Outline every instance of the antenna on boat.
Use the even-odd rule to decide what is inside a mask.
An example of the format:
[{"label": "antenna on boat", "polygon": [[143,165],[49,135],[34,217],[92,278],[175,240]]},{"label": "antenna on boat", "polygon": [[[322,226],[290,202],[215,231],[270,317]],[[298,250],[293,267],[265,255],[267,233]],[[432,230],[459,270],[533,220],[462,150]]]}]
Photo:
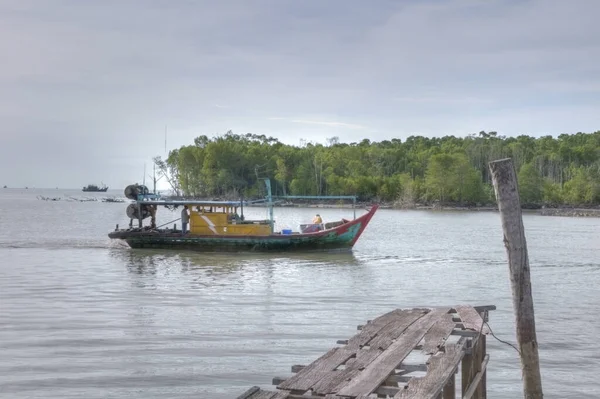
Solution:
[{"label": "antenna on boat", "polygon": [[[157,183],[161,178],[165,176],[166,175],[162,175],[157,178],[156,175],[156,163],[154,160],[153,165],[153,175],[149,175],[148,173],[148,177],[152,179],[153,185],[153,194],[155,195],[157,194],[157,190],[156,189]],[[146,173],[144,176],[144,182],[145,180]]]},{"label": "antenna on boat", "polygon": [[156,194],[156,181],[157,183],[156,174],[156,165],[157,164],[153,163],[153,193]]},{"label": "antenna on boat", "polygon": [[273,205],[271,187],[270,179],[267,177],[262,178],[260,177],[258,172],[259,166],[255,166],[255,173],[257,177],[257,180],[264,180],[267,192],[266,201],[267,199],[267,204],[269,215],[269,219],[271,231],[271,235],[274,231],[274,224],[273,209]]},{"label": "antenna on boat", "polygon": [[244,208],[243,206],[244,200],[244,195],[242,190],[240,203],[241,209],[241,213],[240,217],[242,221],[244,220],[244,216],[243,212]]}]

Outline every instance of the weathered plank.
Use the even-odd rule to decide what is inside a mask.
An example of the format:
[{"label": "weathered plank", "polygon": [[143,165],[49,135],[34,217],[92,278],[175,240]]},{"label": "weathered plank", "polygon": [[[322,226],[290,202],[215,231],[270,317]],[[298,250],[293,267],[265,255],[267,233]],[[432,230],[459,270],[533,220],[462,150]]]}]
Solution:
[{"label": "weathered plank", "polygon": [[496,310],[496,306],[494,305],[482,305],[478,306],[474,306],[474,308],[477,312],[481,313],[487,310],[488,311]]},{"label": "weathered plank", "polygon": [[452,329],[451,335],[454,335],[463,337],[474,338],[478,336],[479,335],[479,331],[465,330],[454,329],[453,331]]},{"label": "weathered plank", "polygon": [[486,355],[487,347],[486,340],[486,336],[482,336],[479,340],[479,349],[478,354],[481,361],[481,365],[479,368],[480,371],[482,371],[481,381],[479,385],[479,389],[478,392],[480,393],[481,399],[487,399],[487,373],[486,369],[487,365],[487,361],[484,366]]},{"label": "weathered plank", "polygon": [[307,366],[303,365],[293,365],[291,368],[291,372],[293,373],[297,373],[301,370]]},{"label": "weathered plank", "polygon": [[380,395],[391,396],[393,397],[395,395],[402,390],[398,387],[386,386],[381,386],[377,388],[376,393]]},{"label": "weathered plank", "polygon": [[442,397],[442,399],[455,399],[456,397],[456,380],[455,375],[457,374],[452,374],[452,375],[444,387]]},{"label": "weathered plank", "polygon": [[312,387],[315,393],[322,394],[330,394],[338,392],[340,386],[342,386],[360,373],[362,369],[363,369],[380,355],[381,351],[377,349],[370,349],[366,350],[362,350],[357,353],[357,357],[348,361],[344,370],[337,370],[324,376],[319,382]]},{"label": "weathered plank", "polygon": [[[476,305],[472,306],[479,312],[482,312],[486,310],[490,311],[495,310],[496,310],[496,305]],[[413,308],[427,308],[431,309],[434,307],[430,306],[416,306]]]},{"label": "weathered plank", "polygon": [[249,399],[251,396],[260,391],[260,389],[258,386],[254,386],[248,389],[248,390],[237,397],[237,399]]},{"label": "weathered plank", "polygon": [[474,376],[473,380],[463,396],[463,399],[471,399],[475,393],[478,387],[482,380],[482,378],[486,372],[486,370],[489,360],[489,355],[485,355],[484,359],[481,365],[481,370]]},{"label": "weathered plank", "polygon": [[471,306],[465,306],[461,305],[455,307],[456,310],[462,321],[465,328],[473,330],[478,332],[480,331],[484,334],[489,334],[489,328],[485,325],[483,320],[479,313]]},{"label": "weathered plank", "polygon": [[417,320],[431,311],[429,310],[409,310],[400,315],[394,320],[386,325],[371,341],[367,342],[367,345],[372,349],[386,350],[392,343],[395,340],[412,324]]},{"label": "weathered plank", "polygon": [[413,308],[408,310],[395,310],[387,313],[375,319],[371,322],[363,326],[359,333],[358,333],[348,340],[346,347],[348,349],[358,349],[369,342],[373,338],[385,327],[399,318],[402,318],[406,315],[411,315],[417,313]]},{"label": "weathered plank", "polygon": [[410,373],[417,371],[421,371],[426,372],[427,368],[428,367],[424,364],[417,364],[413,363],[411,364],[407,364],[403,362],[399,367],[400,371],[401,369],[401,374]]},{"label": "weathered plank", "polygon": [[445,314],[447,314],[450,308],[436,308],[426,315],[420,318],[415,322],[385,351],[372,362],[355,378],[350,381],[338,391],[338,395],[343,396],[357,396],[363,394],[369,394],[375,391],[378,386],[383,382],[408,355],[419,342],[431,327]]},{"label": "weathered plank", "polygon": [[[392,344],[393,340],[400,336],[407,328],[417,320],[425,315],[429,310],[425,309],[419,310],[412,309],[407,311],[399,312],[394,315],[395,319],[386,324],[371,341],[365,343],[369,345],[369,349],[358,350],[356,358],[350,359],[346,364],[344,370],[337,370],[329,373],[313,386],[314,393],[325,394],[335,393],[339,388],[340,384],[345,385],[344,383],[360,373],[360,371],[367,366],[380,355],[381,351],[386,349]],[[370,324],[375,324],[376,320]]]},{"label": "weathered plank", "polygon": [[237,399],[286,399],[290,393],[289,391],[277,391],[279,392],[272,391],[268,391],[260,389],[257,385],[248,390],[243,394],[237,397]]},{"label": "weathered plank", "polygon": [[407,399],[411,398],[416,399],[436,399],[443,391],[444,387],[453,375],[459,364],[464,354],[463,350],[463,343],[456,345],[450,345],[445,347],[445,352],[431,357],[427,373],[424,377],[414,378],[409,381],[406,389],[395,395],[394,398],[400,399]]},{"label": "weathered plank", "polygon": [[292,377],[288,379],[278,386],[279,389],[306,391],[324,377],[325,373],[332,371],[356,354],[356,350],[348,350],[345,348],[334,348],[327,352],[327,353],[304,368]]},{"label": "weathered plank", "polygon": [[[309,395],[303,395],[299,394],[289,393],[288,395],[283,398],[288,399],[324,399],[324,397],[323,396]],[[339,398],[333,397],[336,399],[341,399]]]},{"label": "weathered plank", "polygon": [[277,386],[283,383],[287,378],[278,377],[274,377],[272,380],[272,385]]},{"label": "weathered plank", "polygon": [[274,396],[270,399],[285,399],[289,397],[290,393],[290,391],[281,390],[276,392],[275,396]]},{"label": "weathered plank", "polygon": [[449,315],[445,315],[433,325],[431,329],[426,333],[423,339],[424,341],[423,347],[422,349],[425,354],[432,354],[436,353],[439,349],[443,345],[450,334],[451,334],[455,324],[452,320],[452,315],[448,314]]},{"label": "weathered plank", "polygon": [[249,398],[250,399],[273,399],[276,394],[277,396],[277,392],[270,391],[260,390]]}]

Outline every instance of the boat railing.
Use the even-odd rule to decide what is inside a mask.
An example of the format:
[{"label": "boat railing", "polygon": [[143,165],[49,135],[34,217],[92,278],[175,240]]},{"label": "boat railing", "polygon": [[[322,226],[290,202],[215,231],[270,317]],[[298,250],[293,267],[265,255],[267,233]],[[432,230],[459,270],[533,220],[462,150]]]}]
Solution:
[{"label": "boat railing", "polygon": [[319,223],[315,224],[316,223],[312,223],[308,224],[300,224],[300,231],[303,233],[310,233],[320,231],[325,229],[324,225],[323,223]]},{"label": "boat railing", "polygon": [[157,200],[161,198],[162,197],[158,194],[154,194],[150,193],[152,194],[141,194],[137,195],[137,201],[141,202],[146,201]]},{"label": "boat railing", "polygon": [[240,221],[242,220],[233,221],[232,224],[239,224],[237,225],[246,224],[270,224],[270,220],[266,219],[264,220],[246,220]]},{"label": "boat railing", "polygon": [[324,224],[324,228],[326,229],[330,229],[342,225],[348,221],[342,220],[341,221],[329,222]]}]

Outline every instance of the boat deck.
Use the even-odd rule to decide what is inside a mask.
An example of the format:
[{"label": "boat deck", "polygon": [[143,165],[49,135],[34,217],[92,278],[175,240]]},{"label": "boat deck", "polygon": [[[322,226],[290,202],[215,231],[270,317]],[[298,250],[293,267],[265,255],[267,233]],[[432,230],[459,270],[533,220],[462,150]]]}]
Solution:
[{"label": "boat deck", "polygon": [[265,390],[255,385],[237,399],[319,399],[384,397],[403,398],[455,398],[458,386],[455,377],[460,367],[461,398],[486,398],[486,369],[489,357],[486,353],[485,337],[490,332],[485,322],[488,310],[495,310],[495,305],[478,307],[467,306],[403,309],[396,309],[358,327],[359,332],[350,339],[336,342],[342,347],[335,347],[307,366],[292,366],[293,377],[272,379],[277,390]]}]

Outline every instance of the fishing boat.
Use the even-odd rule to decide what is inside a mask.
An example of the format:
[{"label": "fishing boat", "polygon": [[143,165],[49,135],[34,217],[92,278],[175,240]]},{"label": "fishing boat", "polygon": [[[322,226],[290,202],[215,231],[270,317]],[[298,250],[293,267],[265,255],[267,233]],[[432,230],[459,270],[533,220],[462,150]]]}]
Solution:
[{"label": "fishing boat", "polygon": [[[356,209],[354,205],[354,218],[324,223],[300,225],[298,231],[283,229],[275,232],[273,213],[274,199],[351,199],[356,206],[356,196],[289,196],[271,197],[270,182],[267,181],[268,194],[264,202],[269,212],[269,218],[262,220],[248,220],[244,218],[243,207],[263,200],[251,202],[241,200],[233,201],[161,200],[159,195],[148,193],[146,186],[130,185],[125,190],[125,197],[136,200],[125,210],[131,222],[127,229],[119,229],[119,225],[107,235],[112,239],[122,240],[132,248],[177,249],[214,252],[263,251],[312,251],[351,250],[369,223],[378,208],[377,204],[373,205],[362,215],[356,218]],[[155,217],[158,207],[166,207],[172,209],[180,209],[186,206],[189,212],[189,231],[184,232],[174,224],[172,228],[155,228]],[[151,226],[143,226],[143,219],[151,218]],[[137,219],[139,226],[133,227],[133,221]]]},{"label": "fishing boat", "polygon": [[90,184],[82,188],[83,193],[84,192],[105,192],[108,190],[108,186],[107,186],[103,184],[102,186],[98,186],[94,184]]}]

